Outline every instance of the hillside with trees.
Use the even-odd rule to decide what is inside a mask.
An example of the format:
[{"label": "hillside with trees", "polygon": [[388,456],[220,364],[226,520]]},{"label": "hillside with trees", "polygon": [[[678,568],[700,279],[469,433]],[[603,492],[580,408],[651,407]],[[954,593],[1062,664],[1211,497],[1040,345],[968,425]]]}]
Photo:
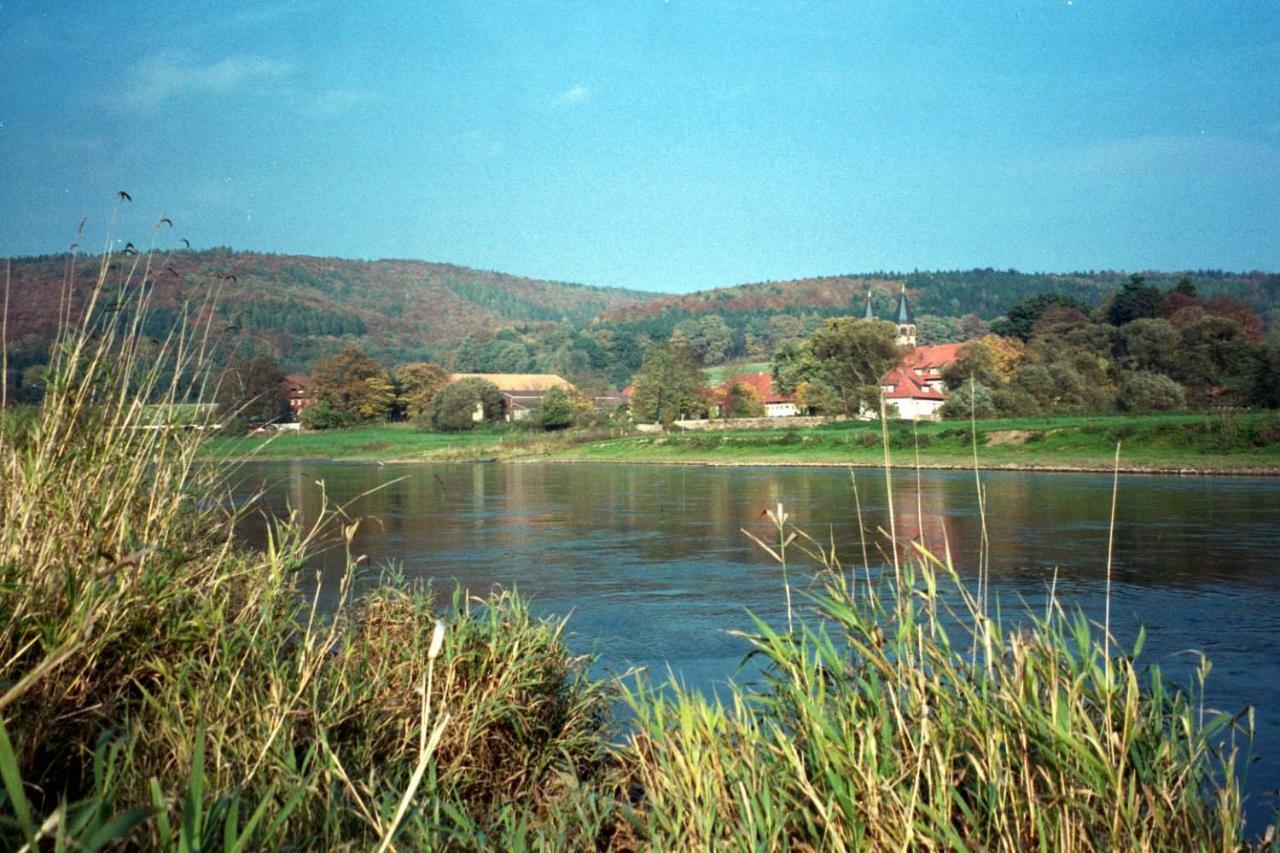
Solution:
[{"label": "hillside with trees", "polygon": [[[111,281],[146,280],[154,295],[142,331],[159,340],[183,317],[207,321],[220,366],[271,355],[286,373],[307,375],[348,348],[357,348],[388,372],[415,363],[432,364],[447,372],[555,372],[591,394],[630,385],[652,343],[672,343],[702,366],[772,361],[779,352],[794,352],[831,318],[861,316],[868,291],[877,317],[887,319],[903,286],[915,310],[920,344],[972,340],[992,334],[1027,342],[1044,308],[1071,309],[1116,329],[1139,318],[1171,318],[1179,306],[1114,303],[1131,277],[1119,272],[1032,274],[996,269],[851,275],[749,284],[676,296],[543,281],[449,265],[416,261],[360,261],[213,250],[159,256],[121,255],[112,258]],[[70,280],[73,313],[100,269],[97,257],[54,256],[13,260],[8,320],[10,395],[19,401],[38,397],[50,334],[57,322],[63,280]],[[1147,287],[1170,294],[1183,282],[1196,296],[1170,296],[1207,307],[1212,316],[1233,318],[1246,339],[1255,342],[1280,327],[1280,274],[1207,271],[1144,274]],[[210,309],[199,312],[211,295],[217,296]]]},{"label": "hillside with trees", "polygon": [[[150,255],[119,254],[110,261],[109,286],[136,286],[145,279],[154,290],[145,333],[160,339],[181,318],[214,295],[210,329],[223,363],[252,354],[273,354],[289,372],[309,372],[313,364],[351,344],[388,363],[427,359],[444,345],[516,323],[582,323],[599,313],[653,298],[651,293],[539,280],[445,264],[400,260],[365,261],[213,250]],[[20,350],[38,349],[50,339],[57,324],[64,282],[70,281],[71,313],[77,313],[101,270],[99,257],[62,255],[12,259],[7,334]]]},{"label": "hillside with trees", "polygon": [[[1096,306],[1129,280],[1130,273],[1109,271],[1060,274],[1032,273],[987,268],[983,269],[928,272],[887,272],[753,283],[649,300],[614,309],[597,318],[597,322],[655,337],[667,338],[680,326],[711,315],[727,323],[734,338],[728,349],[728,358],[768,358],[778,343],[775,317],[807,324],[810,332],[826,317],[861,315],[869,291],[877,318],[888,319],[899,291],[904,285],[919,322],[921,343],[962,340],[982,334],[984,324],[1002,316],[1024,299],[1051,293],[1091,307]],[[1271,328],[1280,326],[1280,273],[1229,273],[1213,270],[1181,272],[1142,272],[1147,283],[1166,291],[1185,278],[1206,298],[1227,295],[1239,298]]]}]

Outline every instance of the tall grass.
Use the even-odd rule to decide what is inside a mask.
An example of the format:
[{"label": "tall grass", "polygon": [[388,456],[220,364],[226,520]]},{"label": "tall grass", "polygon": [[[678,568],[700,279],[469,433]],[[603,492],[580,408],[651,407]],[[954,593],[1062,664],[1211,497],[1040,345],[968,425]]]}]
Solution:
[{"label": "tall grass", "polygon": [[[1233,736],[1242,721],[1203,710],[1200,682],[1180,691],[1131,654],[1113,654],[1109,637],[1052,599],[1044,613],[1009,622],[991,614],[988,582],[970,596],[944,547],[941,555],[882,531],[880,571],[864,538],[857,576],[826,546],[807,537],[780,505],[772,514],[777,542],[758,542],[782,563],[787,631],[759,622],[742,640],[765,674],[760,686],[734,686],[723,701],[638,679],[620,692],[634,719],[621,732],[607,723],[614,688],[586,677],[587,661],[567,652],[563,623],[536,619],[513,594],[444,599],[394,578],[357,600],[349,592],[364,559],[350,550],[359,524],[335,506],[310,528],[289,517],[271,526],[264,549],[248,550],[236,537],[237,508],[226,499],[225,470],[195,463],[201,432],[163,428],[207,373],[205,330],[194,324],[155,344],[140,335],[152,259],[143,255],[115,282],[105,260],[96,287],[65,318],[40,411],[0,420],[0,844],[6,847],[438,848],[1069,849],[1244,848]],[[316,545],[334,538],[350,558],[331,613],[300,596],[298,582]],[[792,580],[805,554],[826,581],[820,593],[793,597]]]},{"label": "tall grass", "polygon": [[950,562],[915,544],[898,580],[885,572],[867,585],[842,570],[829,552],[810,542],[828,577],[822,592],[812,596],[813,615],[792,635],[760,622],[744,639],[765,664],[761,687],[734,687],[725,701],[638,685],[625,696],[637,723],[623,753],[643,798],[634,816],[640,833],[655,846],[834,849],[1239,849],[1243,843],[1241,799],[1231,741],[1239,720],[1202,708],[1203,664],[1193,690],[1175,690],[1157,670],[1140,667],[1137,653],[1107,657],[1104,640],[1088,621],[1052,600],[1045,613],[1008,624],[983,617],[981,600],[969,595]]},{"label": "tall grass", "polygon": [[[139,333],[149,298],[149,258],[142,257],[113,281],[109,257],[55,344],[46,398],[32,417],[5,417],[0,437],[0,715],[0,775],[4,780],[0,819],[5,845],[88,845],[121,840],[146,846],[251,847],[461,843],[520,828],[527,834],[586,832],[582,821],[569,828],[538,817],[553,803],[575,796],[578,777],[602,771],[608,742],[601,732],[608,700],[604,687],[584,679],[585,663],[566,652],[561,625],[537,620],[511,595],[437,602],[428,591],[393,582],[356,602],[347,592],[361,558],[353,553],[335,612],[320,614],[298,595],[297,580],[321,537],[336,536],[349,547],[358,526],[337,508],[311,529],[287,519],[271,528],[265,550],[248,550],[235,537],[238,509],[226,501],[224,470],[195,464],[200,432],[162,427],[209,366],[201,328],[184,328],[157,345]],[[437,658],[426,655],[440,614],[448,620]],[[411,784],[417,795],[402,808]]]}]

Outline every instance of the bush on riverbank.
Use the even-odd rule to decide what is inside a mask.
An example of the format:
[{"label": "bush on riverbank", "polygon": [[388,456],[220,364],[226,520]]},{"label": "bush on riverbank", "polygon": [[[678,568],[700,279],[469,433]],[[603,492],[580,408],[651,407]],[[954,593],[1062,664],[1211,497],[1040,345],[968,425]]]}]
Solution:
[{"label": "bush on riverbank", "polygon": [[[765,663],[766,685],[732,690],[726,705],[678,690],[661,694],[640,681],[624,695],[636,718],[621,745],[605,722],[610,694],[565,647],[562,624],[536,620],[513,595],[439,603],[426,591],[391,583],[352,601],[349,572],[328,615],[304,605],[296,581],[329,528],[349,553],[357,525],[338,507],[323,528],[302,529],[293,519],[272,526],[265,550],[249,551],[238,540],[221,470],[196,464],[196,433],[147,427],[187,393],[176,376],[199,375],[198,349],[171,342],[176,371],[140,357],[142,340],[113,313],[63,337],[42,407],[35,419],[0,421],[0,715],[0,844],[252,849],[400,845],[406,848],[683,848],[723,844],[814,848],[940,846],[1112,848],[1241,846],[1240,796],[1231,753],[1218,754],[1228,719],[1201,721],[1195,696],[1178,693],[1055,608],[1037,623],[1004,627],[991,620],[986,600],[967,598],[949,563],[914,546],[909,560],[887,544],[895,573],[853,579],[830,552],[802,535],[777,511],[779,557],[803,545],[829,580],[787,634],[761,623],[746,642]],[[955,583],[963,605],[952,616],[939,586]]]}]

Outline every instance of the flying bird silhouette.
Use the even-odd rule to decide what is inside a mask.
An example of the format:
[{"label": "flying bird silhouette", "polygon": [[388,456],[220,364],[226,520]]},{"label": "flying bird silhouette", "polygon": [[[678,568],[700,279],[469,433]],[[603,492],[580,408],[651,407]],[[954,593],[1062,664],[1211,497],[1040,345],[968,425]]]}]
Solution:
[{"label": "flying bird silhouette", "polygon": [[77,249],[79,244],[76,242],[74,242],[69,245],[68,251],[73,251]]},{"label": "flying bird silhouette", "polygon": [[172,228],[173,224],[172,220],[167,217],[163,217],[157,221],[155,227],[158,228],[162,225],[168,224],[167,225]]},{"label": "flying bird silhouette", "polygon": [[166,265],[165,270],[166,272],[175,277],[180,278],[182,277],[180,273],[171,265]]},{"label": "flying bird silhouette", "polygon": [[87,221],[87,215],[80,220],[77,230],[77,235],[83,234],[83,230]]},{"label": "flying bird silhouette", "polygon": [[121,251],[121,255],[128,256],[136,255],[137,253],[136,247],[129,241]]},{"label": "flying bird silhouette", "polygon": [[117,199],[128,201],[132,202],[132,198],[130,194],[124,190],[120,190],[117,194]]},{"label": "flying bird silhouette", "polygon": [[181,241],[187,249],[190,249],[191,247],[190,241],[182,237]]}]

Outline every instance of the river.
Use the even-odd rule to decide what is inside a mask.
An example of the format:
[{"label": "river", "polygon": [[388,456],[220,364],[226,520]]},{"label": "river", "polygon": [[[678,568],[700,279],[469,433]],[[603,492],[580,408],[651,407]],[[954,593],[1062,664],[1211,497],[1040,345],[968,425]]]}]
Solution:
[{"label": "river", "polygon": [[[737,671],[746,647],[727,631],[750,628],[749,610],[776,625],[785,624],[785,605],[779,568],[740,529],[768,538],[766,511],[782,503],[797,525],[824,542],[833,540],[846,567],[862,566],[851,474],[843,469],[743,468],[554,463],[372,465],[304,462],[248,463],[237,472],[240,496],[265,485],[264,507],[274,513],[296,506],[310,520],[319,512],[322,480],[331,503],[352,502],[349,513],[366,518],[353,546],[369,560],[368,584],[386,564],[396,564],[408,578],[429,579],[449,590],[457,583],[480,595],[496,585],[519,588],[542,614],[568,615],[574,650],[599,654],[597,673],[620,672],[639,665],[664,678],[668,669],[690,686],[711,690]],[[1258,732],[1247,777],[1250,827],[1271,816],[1280,783],[1280,480],[1273,478],[1120,476],[1113,557],[1112,620],[1117,637],[1128,644],[1142,624],[1148,635],[1142,657],[1185,685],[1202,650],[1212,660],[1208,700],[1222,710],[1256,707]],[[1054,573],[1059,600],[1102,621],[1112,484],[1111,475],[983,472],[993,591],[1007,612],[1043,607]],[[948,545],[963,578],[976,584],[981,521],[973,472],[899,471],[892,478],[894,522],[902,540],[920,535],[934,550]],[[866,530],[890,527],[884,473],[860,469],[856,482]],[[335,550],[317,557],[322,599],[335,590],[343,556]],[[261,521],[250,521],[248,534],[261,537]]]}]

